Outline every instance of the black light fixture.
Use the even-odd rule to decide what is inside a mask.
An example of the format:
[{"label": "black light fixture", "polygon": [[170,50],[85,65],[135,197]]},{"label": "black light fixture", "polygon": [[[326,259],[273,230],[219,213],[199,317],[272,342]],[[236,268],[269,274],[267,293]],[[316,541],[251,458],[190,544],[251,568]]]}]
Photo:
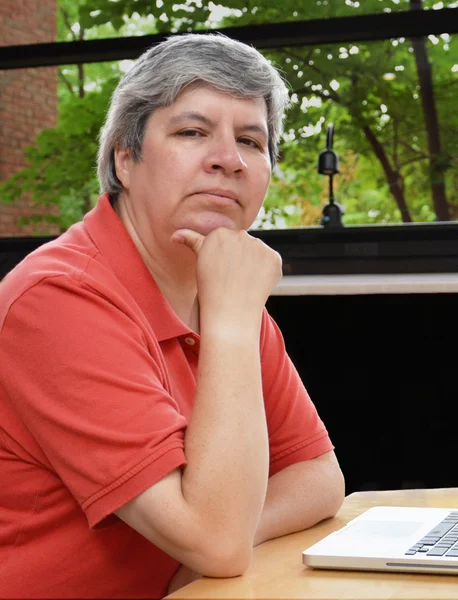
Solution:
[{"label": "black light fixture", "polygon": [[339,227],[343,225],[342,222],[343,207],[335,201],[333,190],[333,176],[338,174],[339,159],[337,154],[332,148],[333,144],[334,126],[331,122],[327,128],[327,140],[326,149],[320,152],[318,162],[318,173],[329,176],[329,202],[323,207],[321,223],[324,227]]}]

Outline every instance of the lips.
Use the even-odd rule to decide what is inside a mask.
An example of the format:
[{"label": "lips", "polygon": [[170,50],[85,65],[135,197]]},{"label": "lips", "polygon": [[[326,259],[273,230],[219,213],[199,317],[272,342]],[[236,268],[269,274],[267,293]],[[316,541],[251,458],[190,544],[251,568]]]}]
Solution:
[{"label": "lips", "polygon": [[209,195],[222,198],[220,199],[226,199],[234,201],[239,203],[237,194],[230,190],[223,189],[217,188],[219,189],[206,189],[200,190],[195,194],[204,195]]}]

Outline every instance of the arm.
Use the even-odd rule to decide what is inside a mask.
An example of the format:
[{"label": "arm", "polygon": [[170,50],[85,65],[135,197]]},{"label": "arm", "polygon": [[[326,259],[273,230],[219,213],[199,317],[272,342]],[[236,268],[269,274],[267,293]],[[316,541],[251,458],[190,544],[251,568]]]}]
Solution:
[{"label": "arm", "polygon": [[185,450],[188,463],[183,472],[176,469],[116,512],[118,516],[156,545],[191,569],[206,575],[225,577],[241,574],[247,567],[251,558],[254,537],[266,495],[269,460],[267,428],[263,402],[259,342],[263,307],[271,290],[281,277],[281,259],[272,250],[244,232],[216,230],[206,238],[192,232],[184,241],[190,244],[198,255],[198,285],[200,308],[201,347],[200,351],[195,402],[191,419],[185,434]]},{"label": "arm", "polygon": [[323,519],[334,516],[340,508],[344,498],[344,479],[336,458],[334,452],[331,451],[310,460],[300,462],[289,466],[272,476],[269,480],[266,498],[260,521],[255,537],[255,545],[260,544],[266,540],[309,528]]},{"label": "arm", "polygon": [[[254,540],[255,546],[269,539],[306,529],[326,518],[334,516],[340,508],[344,498],[344,479],[336,458],[334,452],[330,451],[313,459],[291,465],[271,477],[268,482],[266,499]],[[170,584],[168,592],[170,594],[202,576],[181,565]]]}]

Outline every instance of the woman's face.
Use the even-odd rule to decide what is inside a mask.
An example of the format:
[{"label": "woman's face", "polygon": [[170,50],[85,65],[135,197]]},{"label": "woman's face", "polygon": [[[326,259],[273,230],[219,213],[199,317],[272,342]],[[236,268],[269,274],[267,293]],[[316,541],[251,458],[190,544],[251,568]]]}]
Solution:
[{"label": "woman's face", "polygon": [[156,243],[163,244],[170,243],[170,237],[177,229],[190,228],[204,235],[219,227],[234,229],[248,229],[252,224],[261,206],[270,181],[271,167],[268,149],[267,111],[264,99],[245,99],[235,98],[210,86],[188,87],[171,106],[157,109],[148,120],[143,141],[141,162],[135,163],[129,151],[116,150],[116,172],[125,189],[118,200],[124,203],[131,222],[144,244]]}]

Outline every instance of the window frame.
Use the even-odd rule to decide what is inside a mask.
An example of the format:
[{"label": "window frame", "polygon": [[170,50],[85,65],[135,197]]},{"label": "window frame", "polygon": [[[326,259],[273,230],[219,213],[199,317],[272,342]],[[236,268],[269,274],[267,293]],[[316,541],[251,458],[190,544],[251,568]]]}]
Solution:
[{"label": "window frame", "polygon": [[[446,222],[431,224],[360,225],[329,228],[319,226],[269,230],[254,230],[254,234],[279,251],[292,274],[323,273],[355,273],[398,272],[401,267],[405,273],[410,260],[415,272],[443,272],[458,271],[458,223]],[[400,37],[409,38],[445,33],[458,34],[458,8],[443,8],[438,10],[404,11],[301,21],[212,29],[262,50],[282,47],[322,45],[349,42],[377,41]],[[7,46],[0,47],[0,70],[4,70],[133,59],[141,55],[147,48],[164,40],[169,34],[141,36]],[[10,250],[24,255],[50,238],[15,238]],[[327,253],[324,257],[310,251],[311,245],[321,246]],[[397,267],[389,256],[394,242],[398,258]],[[7,238],[3,238],[0,250],[5,246]],[[307,246],[309,254],[302,252]]]}]

